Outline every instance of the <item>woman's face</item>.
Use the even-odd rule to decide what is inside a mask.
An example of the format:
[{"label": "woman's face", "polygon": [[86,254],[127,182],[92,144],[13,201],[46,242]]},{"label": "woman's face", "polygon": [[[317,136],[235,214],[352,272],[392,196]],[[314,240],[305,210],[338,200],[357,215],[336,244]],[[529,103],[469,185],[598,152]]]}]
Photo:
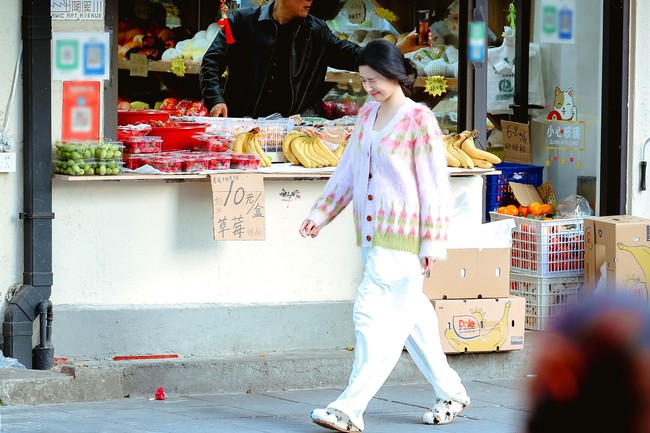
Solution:
[{"label": "woman's face", "polygon": [[362,64],[359,68],[359,74],[364,90],[376,101],[381,103],[390,98],[400,87],[399,83],[394,79],[390,79],[383,76],[370,67]]}]

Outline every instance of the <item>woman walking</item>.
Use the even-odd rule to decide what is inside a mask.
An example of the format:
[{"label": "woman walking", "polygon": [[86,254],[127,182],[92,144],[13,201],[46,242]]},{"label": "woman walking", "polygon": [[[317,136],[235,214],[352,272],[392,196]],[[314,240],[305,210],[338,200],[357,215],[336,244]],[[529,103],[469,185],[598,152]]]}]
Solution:
[{"label": "woman walking", "polygon": [[365,266],[364,276],[354,303],[353,318],[356,339],[354,363],[348,386],[338,398],[323,409],[315,409],[310,416],[315,423],[339,431],[364,431],[363,414],[368,404],[381,387],[398,361],[405,345],[416,364],[433,387],[437,398],[431,410],[423,415],[424,424],[447,424],[471,402],[459,377],[449,365],[441,345],[436,314],[431,303],[423,293],[423,275],[428,277],[436,260],[446,258],[447,210],[450,187],[440,129],[431,110],[409,98],[415,68],[391,42],[383,40],[371,41],[361,52],[358,61],[359,74],[365,90],[372,98],[359,112],[354,131],[341,161],[299,231],[303,237],[314,237],[352,201],[357,239]]}]

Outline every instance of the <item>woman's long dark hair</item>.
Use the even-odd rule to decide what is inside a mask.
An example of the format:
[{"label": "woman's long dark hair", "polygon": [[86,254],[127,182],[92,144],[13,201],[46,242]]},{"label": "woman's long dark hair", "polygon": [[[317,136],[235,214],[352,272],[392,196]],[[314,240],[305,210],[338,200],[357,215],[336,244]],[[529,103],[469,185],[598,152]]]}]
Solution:
[{"label": "woman's long dark hair", "polygon": [[383,39],[376,39],[368,43],[361,51],[357,60],[357,68],[360,66],[368,66],[384,77],[390,79],[397,80],[401,86],[406,96],[412,95],[412,88],[417,71],[415,66],[410,59],[405,58],[398,49],[395,44]]}]

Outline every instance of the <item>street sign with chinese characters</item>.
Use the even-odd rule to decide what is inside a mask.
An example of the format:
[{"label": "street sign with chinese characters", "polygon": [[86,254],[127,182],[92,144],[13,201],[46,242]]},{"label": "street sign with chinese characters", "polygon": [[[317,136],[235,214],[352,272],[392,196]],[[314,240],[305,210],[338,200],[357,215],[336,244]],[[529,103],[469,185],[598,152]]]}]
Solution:
[{"label": "street sign with chinese characters", "polygon": [[542,123],[543,145],[545,149],[556,150],[584,150],[585,146],[585,122],[576,121],[544,120]]},{"label": "street sign with chinese characters", "polygon": [[214,240],[265,240],[265,196],[263,179],[261,175],[253,173],[229,173],[225,174],[210,174],[213,196]]}]

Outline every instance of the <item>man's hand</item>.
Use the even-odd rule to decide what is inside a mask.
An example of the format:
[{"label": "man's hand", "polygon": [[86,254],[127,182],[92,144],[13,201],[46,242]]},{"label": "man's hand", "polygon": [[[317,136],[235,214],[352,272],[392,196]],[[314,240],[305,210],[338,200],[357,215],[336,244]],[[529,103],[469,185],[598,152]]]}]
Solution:
[{"label": "man's hand", "polygon": [[217,103],[210,111],[210,116],[213,117],[227,117],[228,115],[228,111],[227,107],[225,103]]},{"label": "man's hand", "polygon": [[429,43],[426,45],[418,45],[417,42],[418,34],[415,30],[410,33],[401,41],[396,44],[397,48],[399,49],[402,54],[405,54],[419,49],[425,47],[430,47],[431,35],[431,30],[429,30]]}]

